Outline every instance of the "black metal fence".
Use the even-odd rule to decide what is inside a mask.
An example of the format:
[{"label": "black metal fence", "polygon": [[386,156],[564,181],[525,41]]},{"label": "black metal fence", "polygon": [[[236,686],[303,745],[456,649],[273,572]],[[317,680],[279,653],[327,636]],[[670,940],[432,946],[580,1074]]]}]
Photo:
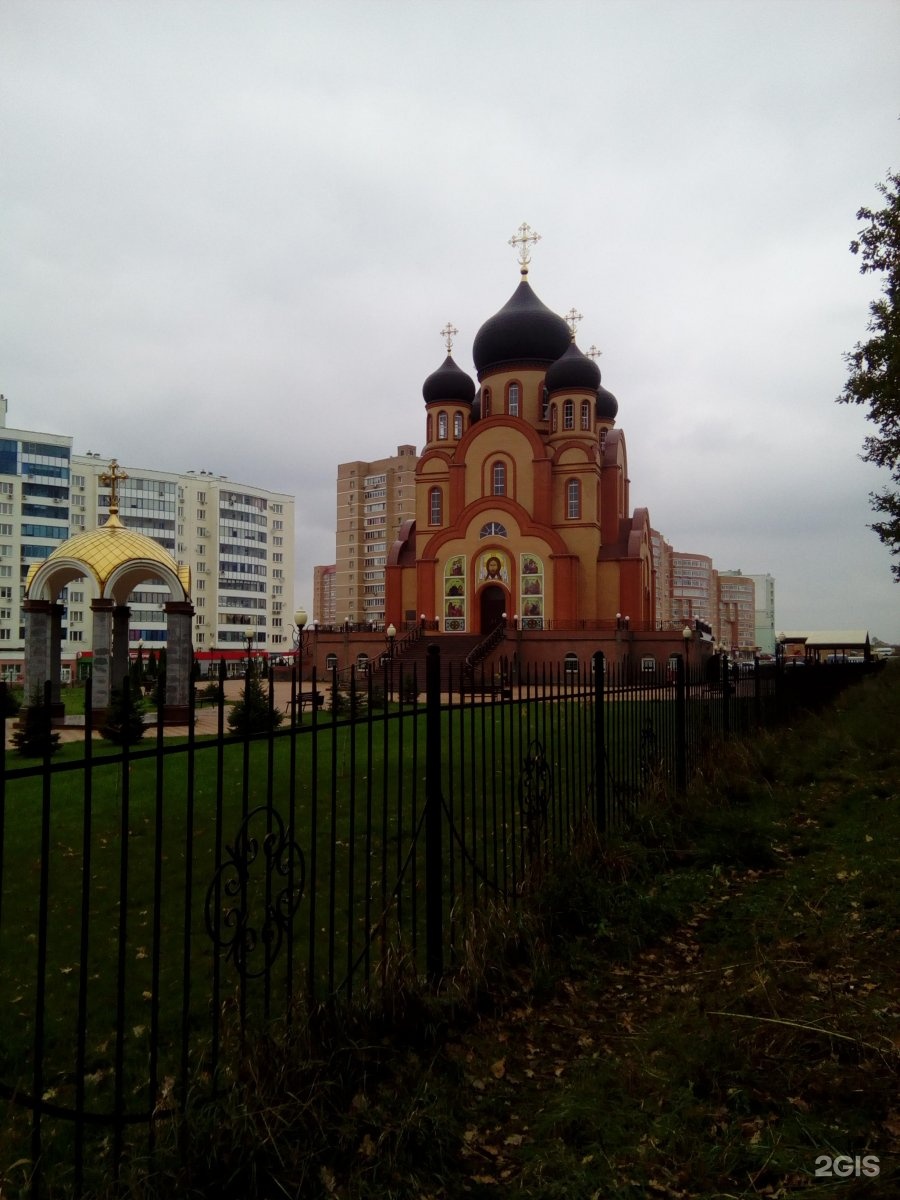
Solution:
[{"label": "black metal fence", "polygon": [[671,662],[665,670],[630,672],[593,657],[590,669],[482,673],[475,683],[442,668],[437,647],[430,648],[425,678],[395,678],[393,660],[379,673],[311,680],[327,706],[306,708],[295,677],[281,726],[231,734],[224,697],[219,695],[212,734],[195,730],[195,699],[186,737],[171,738],[160,723],[141,741],[120,748],[94,737],[87,695],[84,737],[35,763],[3,749],[0,794],[0,1178],[3,1195],[85,1194],[100,1177],[115,1179],[128,1155],[152,1155],[160,1127],[217,1094],[233,1077],[232,1046],[268,1020],[297,1021],[315,1003],[375,1003],[398,974],[435,981],[459,963],[471,918],[491,900],[514,906],[556,855],[564,854],[586,824],[602,832],[625,822],[647,788],[682,790],[702,757],[729,736],[747,733],[828,699],[869,667],[808,665],[804,671]]}]

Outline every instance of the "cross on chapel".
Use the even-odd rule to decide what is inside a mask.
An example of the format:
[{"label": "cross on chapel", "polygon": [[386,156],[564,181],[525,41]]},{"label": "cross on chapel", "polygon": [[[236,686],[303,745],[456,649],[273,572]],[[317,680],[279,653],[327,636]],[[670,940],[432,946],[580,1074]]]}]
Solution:
[{"label": "cross on chapel", "polygon": [[127,473],[120,468],[116,459],[111,459],[108,469],[99,476],[100,485],[110,487],[110,502],[109,506],[110,516],[118,515],[119,504],[118,489],[119,482],[128,478]]}]

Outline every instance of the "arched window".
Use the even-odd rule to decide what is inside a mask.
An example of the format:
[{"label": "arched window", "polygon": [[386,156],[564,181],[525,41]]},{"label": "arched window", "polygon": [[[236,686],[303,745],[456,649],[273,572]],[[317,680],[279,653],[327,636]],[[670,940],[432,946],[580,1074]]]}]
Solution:
[{"label": "arched window", "polygon": [[519,416],[520,392],[519,385],[515,383],[511,383],[508,389],[508,403],[507,407],[508,415],[515,416]]},{"label": "arched window", "polygon": [[580,519],[581,515],[581,485],[579,480],[572,479],[567,483],[567,519]]},{"label": "arched window", "polygon": [[558,419],[557,405],[553,404],[550,409],[551,419],[551,432],[556,432]]},{"label": "arched window", "polygon": [[500,462],[495,462],[492,467],[492,493],[495,495],[506,495],[506,467],[504,463]]},{"label": "arched window", "polygon": [[448,424],[447,413],[442,411],[438,415],[438,440],[446,440],[448,435]]},{"label": "arched window", "polygon": [[565,430],[569,430],[574,429],[575,422],[574,419],[574,402],[570,399],[565,401],[564,408],[564,421],[563,426]]},{"label": "arched window", "polygon": [[433,435],[433,419],[431,415],[428,415],[426,421],[426,442],[431,442]]},{"label": "arched window", "polygon": [[453,435],[456,440],[460,439],[463,434],[463,417],[461,412],[455,412],[453,419]]},{"label": "arched window", "polygon": [[442,522],[442,492],[439,486],[431,489],[429,496],[429,523],[432,525],[440,525]]},{"label": "arched window", "polygon": [[357,671],[364,674],[368,671],[370,662],[368,654],[364,652],[361,652],[357,655],[356,662]]},{"label": "arched window", "polygon": [[479,537],[481,539],[492,536],[502,537],[504,538],[508,537],[508,530],[500,523],[492,521],[485,524],[480,530]]},{"label": "arched window", "polygon": [[578,656],[573,651],[566,654],[564,661],[564,671],[567,678],[570,679],[578,675],[579,663]]},{"label": "arched window", "polygon": [[485,388],[482,392],[481,413],[482,417],[489,417],[491,414],[491,392],[489,388]]},{"label": "arched window", "polygon": [[338,666],[338,655],[332,652],[327,655],[325,661],[325,669],[328,671],[334,671]]},{"label": "arched window", "polygon": [[549,417],[549,394],[547,388],[543,386],[541,397],[541,420],[547,421]]},{"label": "arched window", "polygon": [[591,426],[590,403],[587,401],[583,401],[581,407],[581,431],[589,431]]},{"label": "arched window", "polygon": [[601,453],[605,451],[605,448],[607,440],[608,431],[606,427],[603,427],[600,432],[600,447]]}]

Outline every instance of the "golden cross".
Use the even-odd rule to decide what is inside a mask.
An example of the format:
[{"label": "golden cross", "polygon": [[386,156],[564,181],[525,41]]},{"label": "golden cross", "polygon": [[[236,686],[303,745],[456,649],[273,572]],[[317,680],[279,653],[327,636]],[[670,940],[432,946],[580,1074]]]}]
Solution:
[{"label": "golden cross", "polygon": [[590,348],[587,352],[587,357],[594,359],[602,355],[602,351],[597,348],[595,344],[592,344]]},{"label": "golden cross", "polygon": [[453,337],[459,332],[457,328],[453,326],[451,322],[448,321],[444,328],[440,331],[440,335],[444,338],[446,347],[448,354],[452,351]]},{"label": "golden cross", "polygon": [[527,276],[528,268],[531,258],[529,247],[541,240],[541,235],[533,231],[528,223],[522,223],[518,228],[517,234],[510,238],[508,244],[517,249],[520,271],[523,276]]},{"label": "golden cross", "polygon": [[120,468],[116,459],[111,459],[108,470],[99,476],[99,484],[110,487],[110,502],[109,507],[110,515],[117,515],[119,506],[118,493],[118,482],[128,478],[127,473]]},{"label": "golden cross", "polygon": [[573,306],[565,316],[564,318],[570,329],[572,339],[574,340],[577,328],[577,323],[583,318],[583,314],[577,311]]}]

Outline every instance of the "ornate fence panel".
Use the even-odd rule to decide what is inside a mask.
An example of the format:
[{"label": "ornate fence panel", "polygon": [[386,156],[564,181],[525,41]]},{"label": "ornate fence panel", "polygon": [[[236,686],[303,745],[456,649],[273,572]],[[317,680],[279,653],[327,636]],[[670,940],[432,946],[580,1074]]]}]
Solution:
[{"label": "ornate fence panel", "polygon": [[[645,792],[683,788],[700,758],[728,736],[748,732],[829,697],[861,673],[850,667],[782,671],[700,670],[679,660],[649,672],[612,667],[597,653],[590,662],[521,670],[515,662],[458,676],[443,670],[436,647],[429,649],[425,678],[407,677],[395,693],[390,662],[380,672],[334,674],[310,682],[327,700],[305,712],[296,677],[283,711],[254,733],[246,723],[231,731],[223,692],[218,695],[213,732],[197,733],[195,700],[183,736],[171,737],[160,723],[129,747],[96,738],[87,698],[84,731],[55,755],[48,740],[41,759],[21,757],[2,745],[0,803],[0,1179],[10,1195],[81,1195],[118,1174],[131,1154],[152,1155],[162,1128],[232,1084],[235,1048],[269,1021],[301,1021],[310,1005],[373,1002],[399,976],[433,980],[461,960],[472,918],[493,904],[514,905],[588,824],[601,832],[627,821]],[[276,712],[272,680],[266,713]]]}]

